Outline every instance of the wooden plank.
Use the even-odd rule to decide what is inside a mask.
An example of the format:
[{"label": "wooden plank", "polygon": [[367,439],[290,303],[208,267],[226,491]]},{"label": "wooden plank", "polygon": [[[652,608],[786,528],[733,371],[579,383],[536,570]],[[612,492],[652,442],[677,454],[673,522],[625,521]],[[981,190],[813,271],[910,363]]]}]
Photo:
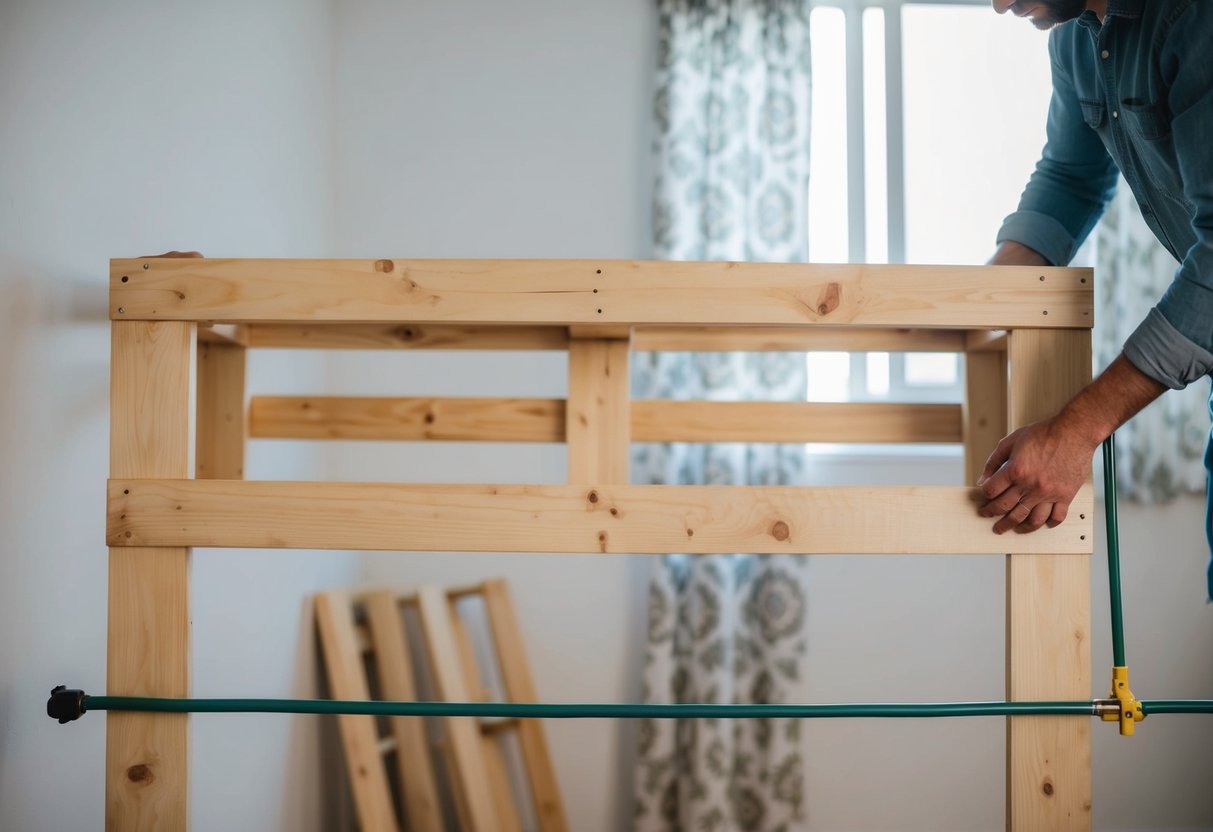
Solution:
[{"label": "wooden plank", "polygon": [[672,327],[638,327],[633,330],[633,351],[694,351],[703,352],[728,351],[765,352],[769,351],[814,352],[820,351],[877,352],[958,352],[963,350],[965,333],[953,330],[865,328],[820,326],[814,327],[709,327],[676,326]]},{"label": "wooden plank", "polygon": [[252,399],[250,410],[250,433],[257,438],[339,439],[430,441],[562,442],[565,434],[565,402],[559,399],[430,397],[418,398],[299,396],[257,396]]},{"label": "wooden plank", "polygon": [[[1090,560],[1052,554],[1011,555],[1007,559],[1007,698],[1012,701],[1086,699],[1091,695],[1090,658]],[[1007,769],[1007,824],[1009,830],[1089,830],[1091,826],[1091,723],[1088,717],[1013,717],[1008,719]],[[1012,429],[1054,414],[1091,378],[1091,336],[1089,331],[1035,331],[1010,332],[1007,346],[1012,378],[1008,395],[1009,425]],[[1071,506],[1070,519],[1053,531],[1067,528],[1075,519],[1084,525],[1092,516],[1092,508],[1084,503]],[[1040,531],[1027,535],[1008,534],[1003,537],[1036,538]],[[1052,547],[1042,547],[1039,552],[1057,552]]]},{"label": "wooden plank", "polygon": [[[337,718],[345,760],[360,830],[371,831],[395,832],[398,828],[384,765],[380,756],[375,718],[368,715],[340,714]],[[351,601],[344,592],[330,591],[317,594],[314,599],[316,624],[320,637],[329,688],[333,699],[366,701],[370,698],[362,654],[357,642]]]},{"label": "wooden plank", "polygon": [[568,401],[566,411],[566,442],[568,446],[568,474],[570,483],[586,482],[628,483],[630,461],[629,342],[625,340],[583,340],[570,343],[568,369]]},{"label": "wooden plank", "polygon": [[[338,439],[412,441],[564,442],[567,410],[563,400],[549,399],[428,397],[424,398],[290,396],[259,396],[251,399],[250,432],[254,438]],[[962,406],[944,404],[827,403],[809,402],[729,402],[638,400],[631,402],[631,440],[638,442],[761,442],[956,443],[962,441]]]},{"label": "wooden plank", "polygon": [[632,439],[637,442],[790,442],[883,443],[956,443],[962,440],[961,406],[945,404],[828,403],[808,402],[725,402],[654,400],[637,400],[632,403]]},{"label": "wooden plank", "polygon": [[569,325],[836,325],[980,329],[1026,327],[1090,327],[1094,319],[1091,270],[1010,266],[942,266],[797,264],[655,261],[491,260],[247,260],[191,259],[111,260],[111,318],[116,319],[165,319],[231,323],[344,322]]},{"label": "wooden plank", "polygon": [[[500,828],[482,754],[480,732],[474,719],[466,717],[452,717],[442,719],[453,767],[451,780],[466,820],[464,827],[479,832],[494,832]],[[435,587],[423,587],[418,592],[418,609],[433,675],[439,699],[443,701],[469,701],[469,693],[460,670],[458,650],[452,630],[448,602],[441,590]]]},{"label": "wooden plank", "polygon": [[[180,323],[116,322],[112,327],[110,441],[110,472],[113,477],[188,477],[192,462],[195,325]],[[107,692],[113,695],[185,697],[190,696],[190,551],[186,548],[110,549],[108,587]],[[112,712],[106,715],[105,823],[108,830],[188,829],[189,824],[188,715]]]},{"label": "wooden plank", "polygon": [[249,346],[268,348],[492,350],[565,350],[569,340],[567,328],[557,326],[537,327],[505,326],[491,327],[409,323],[380,324],[252,324],[247,327]]},{"label": "wooden plank", "polygon": [[197,355],[197,441],[195,474],[198,478],[221,479],[241,479],[244,475],[244,460],[247,431],[245,409],[246,348],[240,345],[203,342],[199,345]]},{"label": "wooden plank", "polygon": [[[829,351],[960,352],[966,348],[966,332],[954,330],[827,327],[752,326],[748,327],[645,326],[630,328],[635,351]],[[463,326],[452,324],[298,324],[250,324],[242,328],[247,345],[262,348],[493,350],[565,350],[570,339],[569,328],[556,326]],[[627,327],[576,326],[576,337],[626,337]]]},{"label": "wooden plank", "polygon": [[966,385],[962,419],[965,449],[965,483],[976,484],[988,458],[998,443],[1007,433],[1007,361],[1005,352],[971,352],[965,356]]},{"label": "wooden plank", "polygon": [[978,489],[940,486],[826,487],[758,486],[630,486],[386,484],[232,481],[111,480],[109,487],[107,539],[115,546],[175,546],[442,551],[505,551],[633,553],[757,553],[990,554],[1012,552],[1091,553],[1092,493],[1089,484],[1077,497],[1069,521],[1055,529],[1043,529],[1031,535],[994,535],[989,521],[975,514]]},{"label": "wooden plank", "polygon": [[[487,780],[487,785],[493,801],[495,813],[503,832],[520,832],[521,824],[506,771],[501,748],[497,738],[485,733],[478,722],[477,727],[481,758],[484,764]],[[458,611],[456,600],[446,594],[452,631],[465,687],[469,695],[469,701],[491,701],[492,696],[481,677],[469,631]]]},{"label": "wooden plank", "polygon": [[[392,716],[390,723],[398,756],[399,789],[407,822],[405,828],[419,832],[443,832],[443,822],[437,788],[428,750],[424,719]],[[411,653],[405,633],[403,621],[395,593],[388,590],[370,592],[364,602],[374,647],[373,654],[383,699],[399,701],[414,701],[418,698],[412,670]]]},{"label": "wooden plank", "polygon": [[[539,702],[530,672],[521,632],[505,580],[497,579],[485,582],[483,595],[491,633],[495,644],[498,662],[508,702]],[[568,826],[555,774],[541,720],[529,719],[518,721],[519,740],[528,775],[532,799],[541,832],[564,832]]]}]

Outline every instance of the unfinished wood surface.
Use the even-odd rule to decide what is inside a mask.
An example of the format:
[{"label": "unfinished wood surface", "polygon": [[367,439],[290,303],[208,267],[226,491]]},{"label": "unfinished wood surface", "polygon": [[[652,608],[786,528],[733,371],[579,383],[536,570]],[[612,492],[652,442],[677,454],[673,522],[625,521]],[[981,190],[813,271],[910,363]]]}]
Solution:
[{"label": "unfinished wood surface", "polygon": [[[112,326],[111,378],[110,471],[112,477],[188,478],[192,461],[195,325],[183,323],[119,322]],[[144,549],[116,548],[109,552],[107,670],[106,692],[112,695],[184,697],[190,696],[190,551],[185,547]],[[189,824],[188,749],[189,717],[184,714],[109,712],[106,716],[105,821],[107,830],[187,829]]]},{"label": "unfinished wood surface", "polygon": [[629,342],[625,340],[581,340],[570,343],[568,366],[568,393],[565,436],[568,447],[568,478],[572,483],[627,483],[629,478],[631,420],[629,394]]},{"label": "unfinished wood surface", "polygon": [[275,348],[349,349],[411,349],[515,351],[520,350],[564,350],[569,340],[567,328],[558,326],[469,326],[413,323],[317,324],[295,324],[252,324],[247,327],[249,346]]},{"label": "unfinished wood surface", "polygon": [[[398,787],[406,819],[405,829],[420,832],[443,832],[443,822],[436,784],[429,753],[424,719],[415,717],[389,717],[397,755]],[[412,670],[411,653],[405,633],[403,620],[395,594],[387,589],[369,593],[364,602],[374,647],[373,655],[383,700],[416,701],[418,697]]]},{"label": "unfinished wood surface", "polygon": [[[463,828],[477,832],[494,832],[501,829],[482,753],[480,732],[476,720],[466,717],[451,717],[442,719],[449,758],[452,763],[451,781],[464,820]],[[465,685],[459,662],[459,652],[451,624],[451,614],[447,599],[441,590],[435,587],[422,587],[417,594],[417,605],[432,673],[439,699],[445,701],[470,701],[470,692]]]},{"label": "unfinished wood surface", "polygon": [[[369,831],[396,832],[398,827],[384,766],[380,756],[375,718],[368,715],[341,714],[337,716],[345,760],[360,830]],[[331,591],[318,594],[314,598],[316,622],[324,655],[324,661],[330,693],[333,699],[366,701],[370,699],[362,656],[356,639],[351,601],[344,592]]]},{"label": "unfinished wood surface", "polygon": [[[483,587],[483,597],[507,700],[511,702],[539,702],[530,672],[521,631],[505,580],[488,580]],[[568,827],[557,781],[541,720],[528,719],[517,721],[519,742],[527,771],[532,800],[541,832],[564,832]]]},{"label": "unfinished wood surface", "polygon": [[965,395],[962,420],[965,446],[965,484],[975,484],[983,469],[986,461],[998,443],[1007,433],[1007,362],[1005,352],[971,352],[965,356]]},{"label": "unfinished wood surface", "polygon": [[115,546],[178,546],[439,551],[505,551],[639,553],[757,553],[988,554],[1014,552],[1090,553],[1092,491],[1088,484],[1076,498],[1070,520],[1056,529],[1043,529],[1031,535],[993,535],[990,522],[976,515],[977,489],[960,487],[890,486],[886,487],[491,485],[315,483],[306,482],[114,480],[109,483],[108,540]]},{"label": "unfinished wood surface", "polygon": [[965,333],[954,330],[863,328],[819,326],[811,327],[727,327],[670,326],[666,327],[636,327],[632,333],[633,351],[690,351],[707,352],[730,351],[755,352],[782,351],[799,352],[837,351],[858,352],[959,352],[964,350]]},{"label": "unfinished wood surface", "polygon": [[[256,438],[342,439],[418,441],[564,442],[566,426],[566,403],[560,399],[332,397],[320,396],[259,396],[252,399],[250,409],[250,435]],[[731,402],[635,400],[631,402],[631,440],[637,442],[769,442],[954,443],[962,441],[961,406],[946,404],[825,403],[813,402]]]},{"label": "unfinished wood surface", "polygon": [[245,413],[246,348],[236,344],[212,343],[199,343],[197,355],[197,416],[195,476],[199,478],[220,479],[241,479],[244,475],[244,460],[247,431]]},{"label": "unfinished wood surface", "polygon": [[566,411],[564,399],[442,397],[416,397],[257,396],[252,399],[250,410],[251,436],[262,438],[341,439],[425,441],[560,442],[564,440]]},{"label": "unfinished wood surface", "polygon": [[[748,327],[645,326],[631,328],[633,351],[832,351],[959,352],[978,334],[954,330],[782,326]],[[556,326],[462,326],[455,324],[299,324],[250,324],[241,328],[249,346],[273,348],[486,350],[565,350],[570,339],[569,328]],[[603,333],[604,328],[587,325],[575,329],[578,336]],[[625,338],[628,327],[604,330]]]},{"label": "unfinished wood surface", "polygon": [[110,316],[115,320],[159,319],[225,322],[366,322],[579,325],[841,325],[980,329],[1026,327],[1090,327],[1094,319],[1091,270],[1010,266],[941,266],[794,264],[654,261],[522,260],[248,260],[192,259],[111,260]]},{"label": "unfinished wood surface", "polygon": [[[1090,558],[1037,554],[1007,557],[1007,696],[1010,701],[1088,699],[1091,695],[1090,660]],[[1086,717],[1026,717],[1008,717],[1007,774],[1008,829],[1020,832],[1047,830],[1087,830],[1091,828],[1091,720]],[[1091,378],[1091,340],[1090,331],[1021,331],[1010,332],[1007,346],[1012,378],[1008,394],[1009,425],[1012,429],[1054,414]],[[1068,518],[1057,530],[1066,528],[1075,520],[1084,525],[1092,518],[1092,506],[1075,502]],[[1039,532],[1026,535],[1007,534],[1003,537],[1034,538]],[[1059,551],[1042,547],[1041,552]]]},{"label": "unfinished wood surface", "polygon": [[958,443],[962,438],[960,405],[937,404],[835,403],[803,402],[742,402],[637,400],[632,403],[632,439],[638,442],[750,442],[925,443]]},{"label": "unfinished wood surface", "polygon": [[[486,732],[478,720],[480,752],[488,779],[487,783],[502,832],[521,832],[521,823],[518,809],[515,804],[499,740],[492,731]],[[468,701],[492,702],[493,697],[481,675],[471,637],[465,622],[457,609],[457,600],[445,593],[450,614],[451,628],[466,689],[469,695]]]}]

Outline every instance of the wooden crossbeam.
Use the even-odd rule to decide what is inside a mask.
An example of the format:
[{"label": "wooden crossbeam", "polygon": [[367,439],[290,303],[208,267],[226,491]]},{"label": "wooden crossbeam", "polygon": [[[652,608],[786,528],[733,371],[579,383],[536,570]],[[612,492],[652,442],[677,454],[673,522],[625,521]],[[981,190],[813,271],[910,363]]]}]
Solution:
[{"label": "wooden crossbeam", "polygon": [[993,535],[989,522],[974,512],[975,489],[956,487],[612,486],[542,485],[423,485],[146,479],[109,481],[107,541],[115,547],[169,546],[447,551],[503,551],[637,553],[767,553],[978,554],[1040,552],[1089,554],[1092,550],[1092,492],[1089,485],[1077,496],[1066,524],[1029,535]]},{"label": "wooden crossbeam", "polygon": [[[960,330],[821,327],[759,326],[743,327],[646,326],[632,328],[632,346],[634,351],[746,351],[961,352],[977,343],[994,342],[996,333],[979,330],[968,333]],[[568,328],[557,326],[463,326],[451,324],[394,323],[390,324],[256,324],[242,326],[248,346],[265,348],[451,350],[564,350],[570,341]]]},{"label": "wooden crossbeam", "polygon": [[342,322],[579,325],[833,325],[980,329],[1090,327],[1093,322],[1093,283],[1090,269],[967,266],[856,265],[547,260],[247,260],[186,258],[111,260],[110,316],[115,320],[175,320],[234,323]]},{"label": "wooden crossbeam", "polygon": [[[261,438],[531,442],[563,442],[566,438],[566,404],[559,399],[396,397],[259,396],[251,399],[250,436]],[[960,404],[921,404],[636,400],[631,403],[631,439],[637,442],[824,442],[851,443],[959,443],[963,436]]]}]

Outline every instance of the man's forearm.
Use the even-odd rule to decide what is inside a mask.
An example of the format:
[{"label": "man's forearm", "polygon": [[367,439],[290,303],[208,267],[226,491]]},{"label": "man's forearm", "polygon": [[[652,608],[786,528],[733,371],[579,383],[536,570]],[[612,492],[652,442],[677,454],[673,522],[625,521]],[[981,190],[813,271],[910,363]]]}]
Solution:
[{"label": "man's forearm", "polygon": [[1061,411],[1056,418],[1057,425],[1067,431],[1073,431],[1084,437],[1095,447],[1167,389],[1164,385],[1143,373],[1121,354],[1101,374],[1074,397]]}]

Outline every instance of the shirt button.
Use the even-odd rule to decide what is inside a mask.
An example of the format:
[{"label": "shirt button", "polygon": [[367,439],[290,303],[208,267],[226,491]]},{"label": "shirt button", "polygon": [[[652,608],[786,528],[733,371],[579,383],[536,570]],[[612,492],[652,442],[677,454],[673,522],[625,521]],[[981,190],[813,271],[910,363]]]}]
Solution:
[{"label": "shirt button", "polygon": [[1110,52],[1107,50],[1103,50],[1101,53],[1101,58],[1107,60],[1110,56]]},{"label": "shirt button", "polygon": [[1115,119],[1119,119],[1119,112],[1117,111],[1113,111],[1111,116]]}]

